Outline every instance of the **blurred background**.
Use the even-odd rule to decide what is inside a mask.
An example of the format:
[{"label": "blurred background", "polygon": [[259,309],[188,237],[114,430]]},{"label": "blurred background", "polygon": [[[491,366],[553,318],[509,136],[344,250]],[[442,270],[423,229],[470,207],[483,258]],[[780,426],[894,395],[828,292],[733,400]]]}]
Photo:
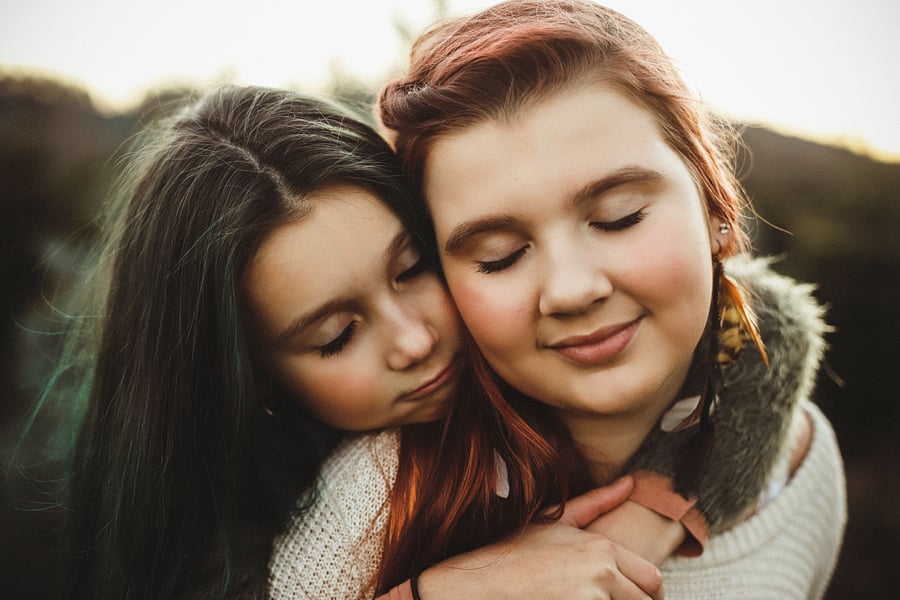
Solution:
[{"label": "blurred background", "polygon": [[[0,590],[8,598],[42,598],[54,588],[45,575],[59,510],[40,496],[40,487],[5,469],[51,365],[47,352],[54,339],[49,298],[83,273],[83,250],[90,242],[123,145],[153,116],[183,94],[221,81],[278,86],[341,97],[365,108],[380,83],[401,67],[410,40],[432,19],[490,6],[491,0],[331,0],[327,3],[260,0],[246,5],[221,1],[158,0],[152,4],[109,0],[33,0],[0,7],[0,391],[0,455],[5,475],[0,494]],[[835,426],[846,463],[850,516],[844,549],[827,598],[891,597],[896,594],[889,578],[900,550],[900,371],[897,367],[900,320],[900,90],[900,5],[892,0],[839,1],[607,1],[651,31],[715,110],[739,126],[745,147],[740,156],[740,173],[758,214],[754,243],[759,253],[780,256],[776,270],[818,285],[816,294],[829,308],[830,348],[815,397]],[[40,464],[41,449],[23,446],[22,456],[38,479],[52,477],[52,467]]]}]

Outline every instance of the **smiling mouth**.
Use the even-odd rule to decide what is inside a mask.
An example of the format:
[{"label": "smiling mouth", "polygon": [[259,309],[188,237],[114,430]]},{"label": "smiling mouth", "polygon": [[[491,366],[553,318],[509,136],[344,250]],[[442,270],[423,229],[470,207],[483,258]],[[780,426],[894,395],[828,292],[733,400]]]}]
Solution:
[{"label": "smiling mouth", "polygon": [[640,317],[632,321],[608,327],[601,328],[589,334],[569,337],[549,346],[549,348],[557,352],[566,359],[577,364],[587,366],[596,366],[613,360],[623,352],[635,335],[642,319]]},{"label": "smiling mouth", "polygon": [[428,396],[448,383],[453,379],[457,371],[458,359],[454,358],[448,365],[448,366],[431,378],[424,382],[421,386],[410,392],[404,394],[399,397],[399,402],[408,402],[420,400]]}]

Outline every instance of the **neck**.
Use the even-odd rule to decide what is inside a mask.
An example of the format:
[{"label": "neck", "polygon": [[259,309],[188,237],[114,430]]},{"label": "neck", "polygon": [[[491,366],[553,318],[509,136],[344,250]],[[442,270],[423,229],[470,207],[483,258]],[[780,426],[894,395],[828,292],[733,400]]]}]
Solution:
[{"label": "neck", "polygon": [[626,465],[659,421],[664,413],[679,395],[688,374],[689,363],[660,387],[629,408],[615,412],[559,411],[559,415],[589,465],[591,478],[595,484],[604,485],[622,473]]},{"label": "neck", "polygon": [[646,414],[590,415],[566,413],[560,416],[589,465],[591,478],[594,483],[600,485],[605,484],[621,474],[626,464],[637,451],[643,441],[656,423],[662,411],[646,411]]}]

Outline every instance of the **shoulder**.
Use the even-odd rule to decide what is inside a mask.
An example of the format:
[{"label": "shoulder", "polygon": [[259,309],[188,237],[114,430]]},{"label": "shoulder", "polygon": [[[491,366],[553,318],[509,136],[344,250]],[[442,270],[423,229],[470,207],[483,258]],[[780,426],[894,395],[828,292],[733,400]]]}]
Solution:
[{"label": "shoulder", "polygon": [[695,558],[671,557],[663,567],[667,594],[679,597],[710,597],[711,581],[723,584],[717,598],[740,597],[739,590],[754,589],[760,598],[802,597],[819,597],[831,576],[839,553],[846,521],[846,487],[841,456],[831,424],[814,404],[805,401],[801,407],[809,418],[811,436],[809,446],[793,477],[779,495],[758,512],[726,531],[712,536],[703,555]]},{"label": "shoulder", "polygon": [[[388,513],[390,493],[396,477],[399,447],[398,430],[386,430],[378,433],[353,435],[342,442],[323,464],[311,504],[292,518],[287,530],[275,540],[269,567],[269,586],[272,598],[353,598],[361,595],[367,588],[378,565]],[[302,498],[299,504],[307,504],[310,498]]]},{"label": "shoulder", "polygon": [[370,480],[383,483],[386,488],[392,486],[395,479],[398,462],[399,442],[399,429],[388,429],[379,432],[350,435],[336,447],[323,464],[319,477],[319,489],[323,491],[358,491],[354,482],[361,480]]},{"label": "shoulder", "polygon": [[725,266],[729,275],[744,289],[747,301],[756,315],[761,336],[769,359],[767,366],[753,347],[745,348],[734,363],[724,371],[724,385],[719,404],[713,416],[716,430],[716,443],[699,496],[698,506],[709,521],[711,532],[719,531],[745,510],[765,488],[773,469],[788,450],[792,424],[804,425],[799,407],[810,398],[826,346],[824,334],[830,330],[824,319],[824,310],[813,294],[814,287],[775,272],[770,259],[739,256],[728,260]]}]

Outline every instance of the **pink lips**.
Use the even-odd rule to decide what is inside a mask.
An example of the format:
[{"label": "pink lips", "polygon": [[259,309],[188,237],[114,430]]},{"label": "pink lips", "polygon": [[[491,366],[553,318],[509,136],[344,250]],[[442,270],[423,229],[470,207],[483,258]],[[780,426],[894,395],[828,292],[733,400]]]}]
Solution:
[{"label": "pink lips", "polygon": [[448,366],[434,377],[425,382],[418,388],[401,396],[398,400],[404,402],[416,401],[426,397],[449,382],[453,377],[456,371],[456,366],[458,361],[455,358]]},{"label": "pink lips", "polygon": [[628,345],[633,338],[641,321],[641,317],[633,321],[599,329],[589,334],[566,338],[550,346],[565,358],[580,365],[589,366],[596,366],[610,361],[617,357]]}]

